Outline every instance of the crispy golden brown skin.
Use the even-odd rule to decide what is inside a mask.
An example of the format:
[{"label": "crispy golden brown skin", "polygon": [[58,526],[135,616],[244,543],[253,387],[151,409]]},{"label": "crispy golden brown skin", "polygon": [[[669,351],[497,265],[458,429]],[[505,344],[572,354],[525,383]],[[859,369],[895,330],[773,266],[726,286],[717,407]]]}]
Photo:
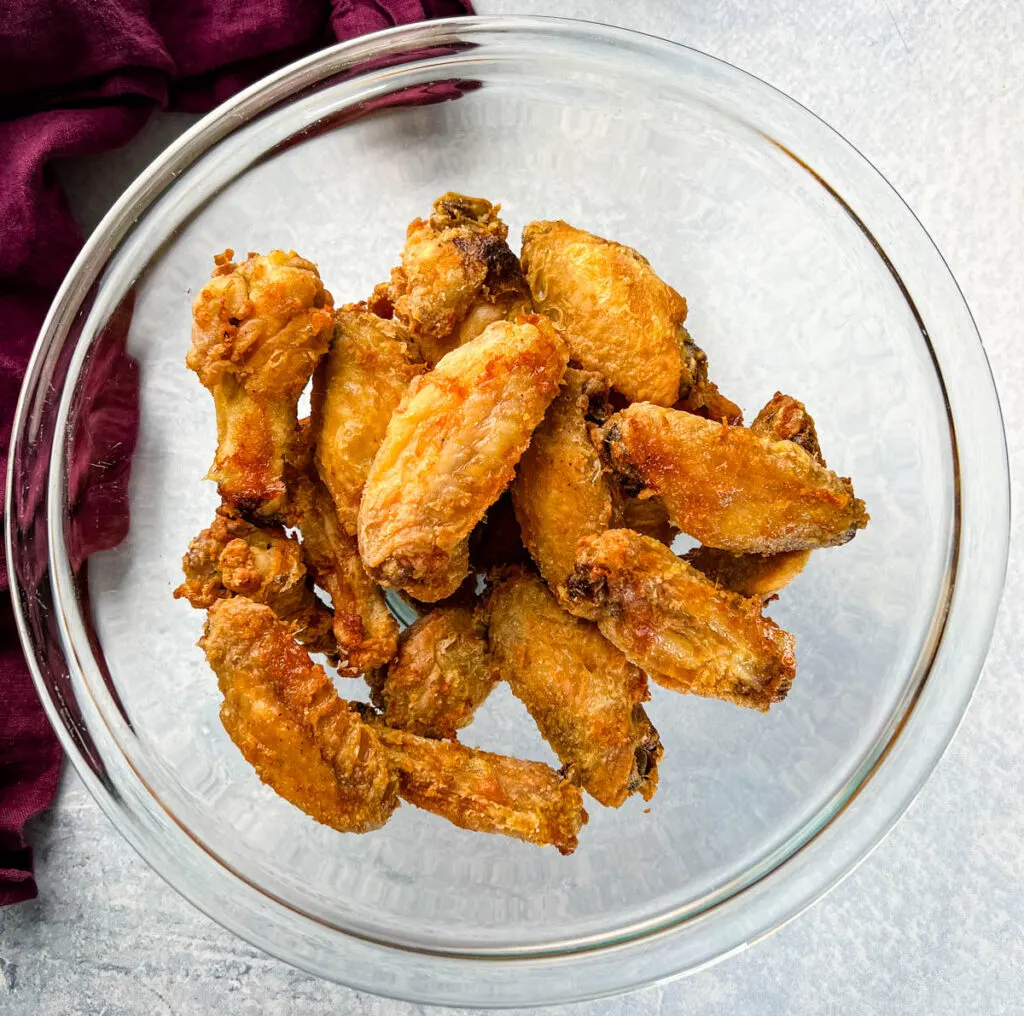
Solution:
[{"label": "crispy golden brown skin", "polygon": [[563,854],[572,854],[578,843],[577,834],[588,818],[579,789],[571,780],[542,763],[517,759],[463,746],[456,742],[430,739],[380,725],[376,731],[399,775],[401,796],[414,805],[434,813],[467,830],[501,834],[539,845],[553,845]]},{"label": "crispy golden brown skin", "polygon": [[280,527],[256,527],[242,519],[234,508],[221,505],[212,524],[193,539],[182,561],[185,580],[174,592],[175,598],[186,598],[196,609],[207,609],[218,599],[239,595],[270,607],[298,641],[312,651],[336,655],[337,647],[332,628],[333,614],[317,597],[304,561],[302,547]]},{"label": "crispy golden brown skin", "polygon": [[331,597],[334,610],[333,628],[341,660],[337,671],[344,676],[356,676],[386,663],[393,657],[397,647],[398,627],[386,604],[381,589],[368,574],[360,558],[355,538],[346,533],[338,518],[332,498],[324,485],[318,482],[307,482],[301,497],[303,508],[300,524],[303,549],[315,580]]},{"label": "crispy golden brown skin", "polygon": [[673,524],[705,545],[736,552],[768,554],[844,544],[868,523],[864,503],[854,496],[851,482],[827,469],[791,440],[776,441],[745,428],[718,424],[684,412],[638,402],[610,418],[602,429],[604,447],[611,467],[638,490],[650,491],[663,499]]},{"label": "crispy golden brown skin", "polygon": [[722,699],[763,711],[786,696],[795,674],[794,639],[761,613],[762,603],[716,587],[710,580],[657,541],[623,528],[583,540],[575,573],[569,582],[569,594],[596,620],[602,633],[655,681],[670,689]]},{"label": "crispy golden brown skin", "polygon": [[356,535],[359,500],[370,466],[383,438],[389,421],[412,379],[424,371],[415,361],[415,351],[404,329],[397,322],[381,319],[360,305],[342,307],[337,313],[331,347],[315,372],[311,404],[316,470],[333,497],[341,524],[350,535]]},{"label": "crispy golden brown skin", "polygon": [[823,466],[827,465],[822,455],[815,424],[804,404],[794,398],[777,391],[772,398],[759,413],[750,426],[751,432],[779,441],[786,440],[791,441],[803,449]]},{"label": "crispy golden brown skin", "polygon": [[456,739],[458,729],[466,726],[499,679],[499,673],[490,652],[485,629],[469,607],[436,608],[401,633],[397,655],[385,669],[368,676],[374,704],[380,709],[386,725],[426,737]]},{"label": "crispy golden brown skin", "polygon": [[531,311],[530,295],[518,261],[506,243],[507,228],[498,216],[499,207],[485,200],[449,192],[435,201],[429,220],[416,219],[408,226],[406,243],[400,266],[392,270],[391,282],[378,286],[370,303],[378,310],[390,306],[395,317],[411,332],[427,362],[432,365],[450,350],[470,340],[495,321]]},{"label": "crispy golden brown skin", "polygon": [[648,261],[635,250],[575,228],[562,221],[534,221],[524,229],[521,260],[537,311],[547,314],[568,340],[573,361],[600,374],[630,401],[646,400],[670,407],[694,382],[692,358],[685,357],[681,327],[687,312],[685,300],[655,274]]},{"label": "crispy golden brown skin", "polygon": [[217,677],[224,700],[221,716],[226,730],[265,783],[286,799],[321,822],[344,832],[366,832],[383,826],[397,805],[398,780],[375,732],[338,695],[323,669],[315,665],[269,608],[240,596],[216,601],[209,609],[205,631],[200,643]]},{"label": "crispy golden brown skin", "polygon": [[365,484],[359,512],[359,551],[371,575],[386,585],[400,588],[419,600],[432,603],[454,592],[468,571],[468,539],[473,528],[510,481],[518,461],[557,390],[569,356],[564,343],[545,317],[525,314],[515,322],[492,323],[481,335],[446,355],[433,371],[413,381],[401,406],[392,417]]},{"label": "crispy golden brown skin", "polygon": [[[748,597],[755,596],[766,599],[778,593],[802,571],[810,557],[811,550],[801,550],[770,554],[743,554],[702,546],[693,549],[684,556],[687,561],[719,585]],[[790,440],[802,448],[824,467],[826,463],[822,456],[814,422],[803,404],[789,396],[777,392],[752,423],[749,429],[754,433],[777,441]]]},{"label": "crispy golden brown skin", "polygon": [[602,397],[607,387],[599,375],[570,368],[565,373],[561,391],[549,407],[520,461],[510,491],[523,540],[544,579],[558,598],[564,600],[565,582],[574,567],[577,544],[582,537],[605,531],[613,521],[614,492],[588,432],[587,414],[591,397]]},{"label": "crispy golden brown skin", "polygon": [[641,703],[649,698],[646,676],[600,633],[595,624],[572,616],[558,604],[540,578],[522,569],[511,569],[498,579],[488,601],[489,640],[504,677],[514,694],[522,701],[562,763],[578,776],[584,789],[603,805],[617,808],[635,791],[648,801],[657,789],[657,766],[663,752],[660,740]]},{"label": "crispy golden brown skin", "polygon": [[266,255],[252,254],[241,264],[231,262],[231,249],[216,257],[214,275],[194,300],[192,345],[185,361],[214,397],[219,444],[208,477],[216,481],[222,499],[248,514],[267,519],[287,519],[285,467],[297,424],[297,401],[317,363],[327,349],[333,323],[333,300],[321,281],[315,265],[292,252],[272,251]]}]

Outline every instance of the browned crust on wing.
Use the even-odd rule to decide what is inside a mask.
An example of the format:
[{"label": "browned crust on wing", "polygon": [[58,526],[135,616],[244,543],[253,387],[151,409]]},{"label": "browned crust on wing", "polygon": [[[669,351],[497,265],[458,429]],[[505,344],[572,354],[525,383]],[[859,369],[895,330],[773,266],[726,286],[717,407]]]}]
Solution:
[{"label": "browned crust on wing", "polygon": [[655,681],[671,689],[725,700],[764,711],[786,696],[796,672],[793,638],[761,613],[762,603],[720,588],[661,543],[623,528],[584,541],[568,591],[597,622],[602,633]]},{"label": "browned crust on wing", "polygon": [[217,481],[221,498],[247,513],[274,520],[286,516],[285,460],[296,429],[296,402],[328,343],[333,322],[333,302],[314,265],[293,252],[273,251],[266,255],[251,254],[245,262],[234,264],[230,250],[217,257],[213,275],[194,300],[192,344],[185,361],[213,395],[217,414],[218,448],[208,477]]},{"label": "browned crust on wing", "polygon": [[192,540],[182,562],[185,580],[174,592],[174,598],[185,598],[197,609],[206,609],[219,599],[239,595],[269,606],[300,643],[312,651],[335,655],[338,649],[332,630],[332,612],[318,600],[305,564],[301,546],[280,527],[256,527],[241,518],[233,507],[221,505],[212,524]]},{"label": "browned crust on wing", "polygon": [[564,765],[571,766],[585,790],[605,806],[618,807],[635,791],[648,801],[654,794],[658,779],[657,765],[663,753],[660,740],[641,703],[649,698],[646,676],[602,635],[596,625],[570,615],[556,602],[540,577],[514,567],[497,578],[487,605],[489,640],[506,682],[532,715],[541,733]]},{"label": "browned crust on wing", "polygon": [[645,400],[672,406],[682,390],[689,390],[695,378],[689,376],[679,330],[686,316],[686,301],[655,274],[648,261],[635,250],[557,221],[534,221],[524,228],[521,261],[537,311],[547,314],[566,336],[574,363],[601,374],[630,401]]},{"label": "browned crust on wing", "polygon": [[743,553],[773,553],[844,544],[868,523],[864,503],[855,497],[850,481],[831,472],[791,440],[776,441],[743,428],[713,423],[691,414],[648,404],[635,404],[609,418],[601,433],[610,466],[636,491],[647,490],[661,497],[674,524],[706,545]]},{"label": "browned crust on wing", "polygon": [[754,433],[777,441],[788,440],[799,446],[823,466],[827,465],[822,455],[815,424],[804,404],[792,397],[777,391],[750,425],[750,430]]},{"label": "browned crust on wing", "polygon": [[396,655],[387,668],[368,675],[374,701],[387,725],[426,737],[456,739],[458,730],[467,725],[500,678],[490,652],[485,629],[469,607],[437,608],[421,618],[402,633]]},{"label": "browned crust on wing", "polygon": [[338,695],[322,667],[315,665],[269,608],[240,596],[216,601],[210,608],[201,644],[225,699],[221,715],[227,731],[257,771],[261,779],[292,803],[318,820],[344,832],[364,832],[383,826],[397,805],[398,780],[376,734]]},{"label": "browned crust on wing", "polygon": [[[685,555],[686,560],[718,585],[747,596],[766,599],[775,595],[800,574],[810,558],[810,550],[800,550],[770,554],[743,554],[702,546],[692,550]],[[775,441],[790,440],[802,448],[824,467],[826,463],[822,456],[814,422],[804,405],[792,397],[777,392],[759,413],[750,426],[750,432]]]},{"label": "browned crust on wing", "polygon": [[347,305],[337,312],[330,350],[320,363],[314,377],[311,401],[316,470],[333,497],[341,524],[350,535],[356,536],[359,501],[372,461],[384,437],[388,423],[413,378],[424,372],[423,366],[415,362],[416,352],[407,332],[396,322],[381,319],[361,305]]},{"label": "browned crust on wing", "polygon": [[359,513],[359,550],[370,574],[384,585],[400,588],[421,601],[434,602],[454,592],[468,571],[468,540],[473,528],[508,484],[531,435],[556,393],[567,362],[567,348],[549,322],[539,315],[524,315],[515,322],[497,322],[475,339],[447,355],[433,371],[414,380],[390,422],[364,488]]},{"label": "browned crust on wing", "polygon": [[346,533],[338,519],[332,498],[323,483],[307,481],[303,495],[304,509],[300,523],[303,549],[314,580],[330,595],[334,610],[333,628],[341,660],[337,671],[344,676],[356,676],[386,663],[393,657],[397,647],[398,625],[388,608],[380,588],[367,572],[360,558],[355,538]]},{"label": "browned crust on wing", "polygon": [[587,414],[591,398],[603,396],[607,387],[596,374],[570,368],[565,371],[562,390],[549,407],[520,461],[510,491],[523,541],[546,582],[558,598],[563,600],[565,582],[574,565],[578,542],[583,537],[601,532],[608,528],[613,518],[613,491],[588,431]]},{"label": "browned crust on wing", "polygon": [[436,364],[448,351],[472,339],[492,322],[532,310],[528,289],[517,258],[507,246],[507,228],[498,215],[500,207],[482,199],[449,192],[435,201],[429,220],[416,219],[408,226],[406,243],[400,265],[393,269],[390,282],[376,288],[372,303],[379,308],[386,301],[395,317],[409,329],[428,364]]},{"label": "browned crust on wing", "polygon": [[401,796],[410,803],[441,816],[461,828],[477,832],[498,833],[539,845],[553,845],[563,854],[572,854],[578,843],[578,832],[588,819],[579,789],[570,779],[543,764],[490,753],[448,741],[429,739],[381,726],[376,731],[399,774]]}]

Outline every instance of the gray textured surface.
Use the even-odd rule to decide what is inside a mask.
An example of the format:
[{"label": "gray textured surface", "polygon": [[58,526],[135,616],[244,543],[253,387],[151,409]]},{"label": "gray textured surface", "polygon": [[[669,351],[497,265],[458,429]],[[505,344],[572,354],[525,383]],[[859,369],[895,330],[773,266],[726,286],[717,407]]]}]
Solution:
[{"label": "gray textured surface", "polygon": [[[694,45],[756,73],[807,104],[863,151],[901,192],[943,250],[976,316],[1001,390],[1012,464],[1024,468],[1024,353],[1019,332],[1024,315],[1024,5],[1018,0],[858,0],[848,3],[658,2],[580,0],[559,5],[560,14],[627,25]],[[1008,591],[982,683],[960,733],[910,814],[857,872],[816,907],[762,943],[693,978],[627,997],[565,1010],[610,1016],[641,1011],[691,1016],[724,1012],[737,1015],[897,1013],[911,1015],[1017,1013],[1024,1009],[1024,771],[1024,698],[1020,694],[1024,546],[1018,535],[1012,550]],[[72,772],[66,772],[57,806],[35,826],[41,898],[0,912],[0,1014],[305,1013],[407,1016],[420,1008],[368,997],[315,980],[257,952],[201,916],[149,871],[108,824]],[[69,167],[73,198],[83,221],[92,222],[136,170],[181,127],[181,119],[166,118],[118,158]],[[556,13],[542,2],[479,0],[483,13]]]}]

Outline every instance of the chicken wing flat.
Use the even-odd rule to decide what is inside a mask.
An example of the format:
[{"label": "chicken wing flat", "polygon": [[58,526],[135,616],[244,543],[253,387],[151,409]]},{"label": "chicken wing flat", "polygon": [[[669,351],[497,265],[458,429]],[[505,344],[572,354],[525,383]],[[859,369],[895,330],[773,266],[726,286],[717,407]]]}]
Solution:
[{"label": "chicken wing flat", "polygon": [[300,524],[303,549],[315,580],[331,597],[334,610],[333,630],[341,660],[337,671],[344,676],[356,676],[384,664],[393,657],[397,647],[398,627],[386,604],[381,589],[368,574],[360,558],[355,538],[346,533],[339,520],[330,494],[322,483],[313,482],[302,495],[303,509]]},{"label": "chicken wing flat", "polygon": [[314,375],[312,398],[312,425],[315,438],[315,461],[318,473],[334,499],[341,524],[350,535],[356,536],[359,501],[371,464],[384,436],[387,425],[412,379],[425,370],[415,362],[415,352],[405,330],[396,322],[381,319],[362,306],[346,306],[337,312],[331,346]]},{"label": "chicken wing flat", "polygon": [[[718,584],[746,596],[766,599],[776,594],[787,585],[802,571],[810,557],[811,550],[801,550],[770,554],[739,554],[702,545],[683,555],[687,561]],[[791,397],[777,392],[749,427],[751,432],[775,441],[791,440],[813,457],[821,466],[825,467],[814,422],[804,405]]]},{"label": "chicken wing flat", "polygon": [[484,200],[450,192],[435,200],[429,220],[416,219],[409,225],[401,265],[392,270],[391,282],[378,287],[371,302],[378,309],[391,308],[395,317],[410,330],[427,362],[433,366],[450,350],[474,338],[491,323],[531,311],[530,296],[520,265],[506,243],[507,228],[498,216],[500,207]]},{"label": "chicken wing flat", "polygon": [[241,597],[217,600],[209,609],[205,631],[200,643],[217,678],[224,700],[221,716],[227,732],[265,783],[310,816],[343,832],[366,832],[383,826],[397,805],[398,780],[375,732],[338,695],[322,667],[316,666],[269,607]]},{"label": "chicken wing flat", "polygon": [[474,616],[474,611],[468,607],[436,608],[402,632],[396,656],[386,668],[369,676],[374,704],[380,709],[386,725],[426,737],[456,739],[458,729],[466,726],[500,678],[488,645],[485,628]]},{"label": "chicken wing flat", "polygon": [[253,254],[241,264],[232,263],[233,250],[215,257],[216,269],[193,303],[192,345],[185,361],[214,397],[219,444],[208,477],[216,481],[222,499],[244,512],[266,519],[286,518],[285,465],[297,426],[297,401],[317,363],[327,349],[333,324],[333,300],[321,281],[315,265],[292,252],[272,251],[266,256]]},{"label": "chicken wing flat", "polygon": [[602,633],[656,682],[674,690],[722,699],[763,711],[786,696],[796,672],[793,637],[761,614],[762,603],[720,588],[658,541],[621,528],[584,540],[568,592],[597,622]]},{"label": "chicken wing flat", "polygon": [[681,327],[687,312],[686,301],[655,274],[648,261],[635,250],[575,228],[562,221],[534,221],[524,228],[521,259],[536,310],[548,315],[569,341],[572,359],[586,369],[598,372],[630,401],[645,400],[670,407],[696,380],[689,372],[692,365],[684,355]]},{"label": "chicken wing flat", "polygon": [[562,390],[549,407],[520,461],[510,490],[523,540],[544,579],[559,599],[564,599],[565,582],[574,567],[577,544],[582,537],[602,532],[611,525],[614,509],[613,490],[588,431],[587,414],[591,398],[602,396],[608,389],[599,375],[570,368],[565,372]]},{"label": "chicken wing flat", "polygon": [[662,745],[641,703],[649,698],[646,676],[600,633],[595,624],[572,616],[558,604],[540,578],[521,569],[511,569],[497,581],[489,599],[489,640],[505,680],[533,717],[541,733],[565,766],[579,778],[584,789],[603,805],[617,808],[635,791],[648,801],[656,790]]},{"label": "chicken wing flat", "polygon": [[508,484],[533,432],[556,394],[569,357],[565,344],[545,317],[526,314],[514,322],[492,323],[481,335],[445,356],[433,371],[414,380],[390,423],[365,485],[359,512],[359,551],[371,575],[386,585],[400,588],[422,602],[435,602],[456,590],[468,571],[468,539],[473,528]]},{"label": "chicken wing flat", "polygon": [[212,524],[192,540],[182,562],[185,580],[174,592],[175,598],[186,598],[196,609],[206,609],[219,599],[239,595],[270,607],[298,641],[312,651],[336,656],[337,646],[332,628],[333,614],[317,597],[298,541],[289,537],[281,527],[256,527],[243,520],[231,506],[220,506]]},{"label": "chicken wing flat", "polygon": [[650,491],[663,499],[673,524],[705,545],[736,552],[768,554],[844,544],[868,523],[864,503],[854,496],[851,482],[827,469],[792,440],[776,441],[749,430],[704,420],[693,414],[642,403],[635,404],[609,418],[601,433],[610,466],[636,490]]},{"label": "chicken wing flat", "polygon": [[410,803],[445,818],[461,828],[479,832],[498,833],[539,845],[553,845],[563,854],[571,854],[578,844],[578,832],[588,819],[579,788],[561,774],[542,763],[527,761],[470,748],[452,741],[436,740],[381,726],[374,729],[399,774],[401,796]]}]

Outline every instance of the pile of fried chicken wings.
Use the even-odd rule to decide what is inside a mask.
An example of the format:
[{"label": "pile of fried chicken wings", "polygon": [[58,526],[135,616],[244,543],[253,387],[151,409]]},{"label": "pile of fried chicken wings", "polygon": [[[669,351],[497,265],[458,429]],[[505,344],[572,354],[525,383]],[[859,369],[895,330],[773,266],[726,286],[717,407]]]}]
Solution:
[{"label": "pile of fried chicken wings", "polygon": [[[826,467],[813,421],[800,401],[778,392],[750,424],[709,378],[708,358],[685,329],[686,302],[637,251],[558,221],[532,222],[524,229],[521,256],[513,254],[496,204],[449,192],[435,201],[429,219],[411,222],[399,264],[366,301],[336,308],[314,264],[293,252],[217,256],[212,277],[195,299],[188,365],[215,399],[218,444],[211,469],[222,502],[211,524],[190,543],[177,596],[208,613],[200,645],[219,682],[222,726],[264,783],[318,821],[345,833],[379,829],[403,799],[470,830],[503,834],[570,853],[587,818],[582,793],[613,809],[635,793],[649,801],[657,788],[662,742],[645,709],[649,683],[764,711],[784,698],[795,676],[794,639],[762,612],[817,549],[846,543],[869,519],[850,483]],[[458,735],[500,681],[521,701],[561,764],[560,769],[465,746]],[[372,704],[348,702],[313,652],[343,677],[365,676]],[[389,588],[417,610],[420,619],[401,633],[384,597]],[[680,558],[670,546],[681,532],[700,544]],[[298,401],[311,379],[311,415],[298,419]]]}]

